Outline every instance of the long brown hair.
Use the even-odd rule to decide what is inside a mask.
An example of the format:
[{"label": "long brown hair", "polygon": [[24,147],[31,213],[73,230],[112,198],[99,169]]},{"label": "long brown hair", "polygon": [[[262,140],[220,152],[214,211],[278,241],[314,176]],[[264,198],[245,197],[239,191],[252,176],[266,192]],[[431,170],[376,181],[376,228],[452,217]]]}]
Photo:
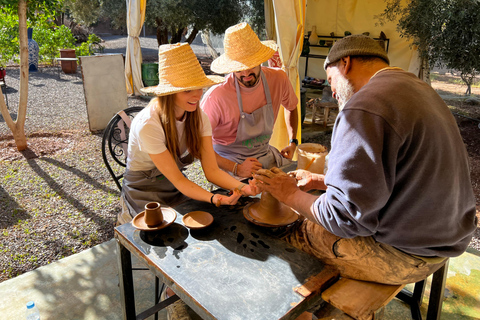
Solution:
[{"label": "long brown hair", "polygon": [[[175,161],[181,156],[179,147],[180,143],[178,139],[179,135],[177,131],[175,113],[174,94],[162,96],[153,98],[149,103],[149,107],[154,108],[158,114],[165,134],[166,146],[168,150],[173,156]],[[185,127],[184,137],[186,140],[187,149],[192,156],[197,159],[201,159],[202,138],[200,128],[203,128],[203,123],[198,105],[196,110],[192,112],[186,112]]]}]

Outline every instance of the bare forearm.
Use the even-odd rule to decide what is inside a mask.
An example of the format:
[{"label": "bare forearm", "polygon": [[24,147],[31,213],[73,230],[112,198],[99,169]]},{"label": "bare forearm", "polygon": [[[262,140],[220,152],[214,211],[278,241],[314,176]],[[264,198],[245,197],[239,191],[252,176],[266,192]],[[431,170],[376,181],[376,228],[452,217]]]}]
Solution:
[{"label": "bare forearm", "polygon": [[291,111],[285,109],[285,116],[286,128],[289,139],[295,139],[297,135],[298,125],[298,110],[297,108]]},{"label": "bare forearm", "polygon": [[211,172],[205,172],[206,177],[208,181],[216,185],[228,190],[233,190],[240,186],[241,182],[237,180],[224,171],[219,169],[218,170],[214,170]]},{"label": "bare forearm", "polygon": [[183,194],[186,196],[196,200],[207,202],[209,202],[212,195],[212,193],[204,189],[193,182],[184,177],[176,181],[172,182],[177,189]]},{"label": "bare forearm", "polygon": [[229,172],[233,172],[234,170],[235,164],[236,163],[228,159],[222,157],[216,153],[215,154],[216,160],[219,167],[224,170]]},{"label": "bare forearm", "polygon": [[281,202],[283,202],[298,212],[303,216],[309,220],[315,222],[317,221],[313,213],[313,207],[316,200],[319,197],[297,189],[297,191],[290,195],[284,198],[285,200]]}]

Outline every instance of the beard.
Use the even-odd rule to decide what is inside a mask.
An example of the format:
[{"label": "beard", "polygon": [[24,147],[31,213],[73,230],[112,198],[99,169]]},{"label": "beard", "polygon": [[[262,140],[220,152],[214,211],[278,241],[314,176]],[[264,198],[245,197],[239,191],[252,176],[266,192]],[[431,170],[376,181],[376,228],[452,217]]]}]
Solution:
[{"label": "beard", "polygon": [[[254,73],[251,73],[247,76],[241,76],[238,80],[246,87],[251,88],[249,87],[253,87],[257,84],[259,75],[258,75]],[[249,77],[251,76],[253,77],[251,80],[247,81],[244,80],[244,78]]]},{"label": "beard", "polygon": [[339,111],[342,111],[347,102],[351,99],[354,94],[354,89],[352,85],[347,78],[345,78],[341,73],[337,76],[339,77],[337,81],[336,96],[337,102],[338,100]]}]

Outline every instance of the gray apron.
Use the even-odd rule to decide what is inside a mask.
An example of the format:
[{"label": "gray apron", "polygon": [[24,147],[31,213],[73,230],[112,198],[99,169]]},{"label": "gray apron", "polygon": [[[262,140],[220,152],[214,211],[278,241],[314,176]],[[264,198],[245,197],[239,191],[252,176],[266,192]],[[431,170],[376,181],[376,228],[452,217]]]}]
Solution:
[{"label": "gray apron", "polygon": [[226,145],[214,144],[214,150],[221,156],[237,163],[243,163],[245,159],[250,157],[257,158],[264,168],[270,169],[275,166],[278,167],[291,163],[291,160],[284,158],[277,149],[269,145],[269,142],[272,134],[275,121],[271,96],[267,81],[262,71],[259,72],[262,80],[267,104],[249,114],[243,111],[243,105],[238,80],[234,76],[238,104],[240,112],[240,118],[237,130],[236,139],[232,144]]},{"label": "gray apron", "polygon": [[[189,198],[184,195],[156,168],[146,171],[136,171],[126,170],[123,180],[122,193],[129,207],[130,214],[133,218],[137,214],[143,211],[146,203],[154,201],[166,205],[173,207],[189,199]],[[176,161],[178,167],[181,171],[186,166],[192,163],[194,159],[187,151],[181,158]]]}]

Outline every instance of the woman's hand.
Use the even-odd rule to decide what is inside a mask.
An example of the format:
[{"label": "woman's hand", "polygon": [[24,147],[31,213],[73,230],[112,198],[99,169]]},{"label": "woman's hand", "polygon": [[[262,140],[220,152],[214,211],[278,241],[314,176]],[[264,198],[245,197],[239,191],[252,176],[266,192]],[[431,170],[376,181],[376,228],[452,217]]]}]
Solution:
[{"label": "woman's hand", "polygon": [[260,193],[261,192],[260,190],[255,183],[254,180],[249,180],[248,185],[244,184],[242,184],[239,190],[240,191],[242,196],[254,196]]},{"label": "woman's hand", "polygon": [[306,192],[313,189],[322,190],[326,189],[324,182],[324,175],[316,174],[306,170],[299,169],[299,170],[292,171],[288,173],[289,176],[294,177],[297,181],[297,185],[301,190]]},{"label": "woman's hand", "polygon": [[214,205],[215,204],[218,208],[221,205],[235,205],[242,194],[238,190],[234,190],[232,194],[233,195],[228,196],[219,194],[214,194],[212,201]]}]

